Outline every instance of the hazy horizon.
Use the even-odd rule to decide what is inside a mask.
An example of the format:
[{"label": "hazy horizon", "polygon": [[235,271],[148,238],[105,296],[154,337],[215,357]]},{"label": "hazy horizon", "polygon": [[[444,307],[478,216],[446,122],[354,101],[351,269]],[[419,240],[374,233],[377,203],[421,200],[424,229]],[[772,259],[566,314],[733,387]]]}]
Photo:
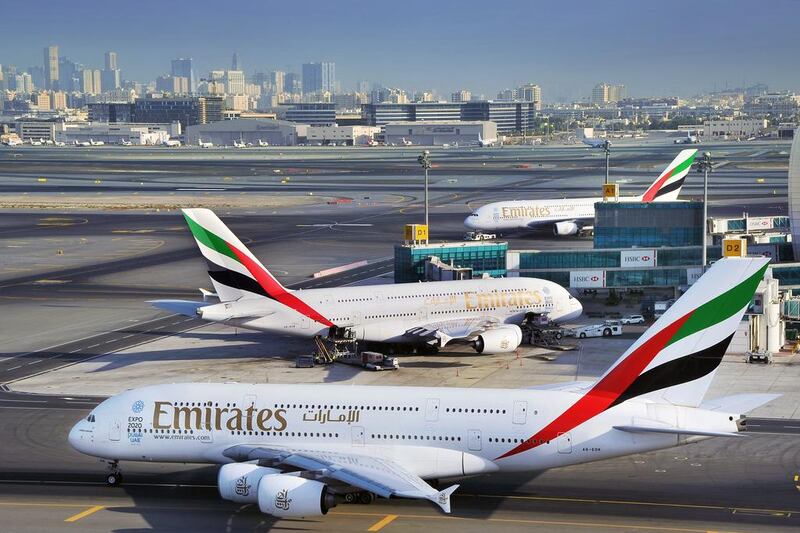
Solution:
[{"label": "hazy horizon", "polygon": [[532,82],[541,85],[545,101],[586,99],[597,82],[624,83],[630,96],[688,96],[712,90],[764,83],[774,90],[800,89],[795,28],[800,10],[800,1],[778,0],[761,4],[741,0],[694,2],[680,0],[659,4],[638,1],[572,2],[429,2],[409,0],[400,7],[380,3],[352,5],[311,2],[302,6],[259,2],[241,6],[203,0],[114,4],[90,0],[68,5],[48,0],[32,4],[8,4],[0,28],[9,45],[0,54],[0,64],[13,64],[22,69],[41,65],[44,46],[59,45],[59,55],[94,68],[102,68],[104,51],[116,51],[123,78],[146,82],[168,72],[171,58],[194,57],[196,76],[203,77],[212,69],[229,69],[233,52],[238,52],[247,73],[274,69],[298,72],[303,62],[334,61],[343,92],[352,91],[361,79],[414,91],[436,89],[441,95],[463,88],[492,99],[499,90]]}]

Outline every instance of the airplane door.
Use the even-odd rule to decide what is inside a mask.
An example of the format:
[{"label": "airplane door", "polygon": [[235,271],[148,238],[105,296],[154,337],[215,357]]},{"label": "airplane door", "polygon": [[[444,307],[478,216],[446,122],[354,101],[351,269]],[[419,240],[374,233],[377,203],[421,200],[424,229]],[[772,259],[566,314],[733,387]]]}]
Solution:
[{"label": "airplane door", "polygon": [[351,429],[351,442],[352,446],[358,446],[356,447],[364,446],[365,440],[364,428],[360,426],[352,426]]},{"label": "airplane door", "polygon": [[482,449],[481,434],[481,430],[468,430],[468,449],[472,451],[479,451]]},{"label": "airplane door", "polygon": [[433,422],[438,421],[439,411],[439,406],[440,402],[439,399],[427,399],[426,408],[426,422]]},{"label": "airplane door", "polygon": [[109,428],[109,440],[114,441],[119,441],[121,437],[121,424],[120,420],[115,418],[111,420]]},{"label": "airplane door", "polygon": [[513,420],[512,418],[514,424],[525,424],[527,419],[527,401],[515,401],[513,407]]},{"label": "airplane door", "polygon": [[558,453],[567,454],[572,453],[572,441],[571,434],[568,432],[564,433],[559,433],[557,439]]}]

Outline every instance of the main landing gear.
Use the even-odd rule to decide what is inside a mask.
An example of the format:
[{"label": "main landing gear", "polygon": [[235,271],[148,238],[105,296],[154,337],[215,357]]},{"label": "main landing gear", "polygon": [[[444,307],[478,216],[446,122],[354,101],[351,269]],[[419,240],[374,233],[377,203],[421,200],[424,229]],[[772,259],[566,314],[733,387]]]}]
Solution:
[{"label": "main landing gear", "polygon": [[108,463],[108,467],[109,471],[106,477],[106,481],[107,485],[112,486],[117,486],[121,484],[123,479],[122,474],[118,466],[118,461],[112,461]]},{"label": "main landing gear", "polygon": [[356,492],[348,493],[344,495],[344,502],[348,504],[362,504],[366,505],[370,504],[374,502],[376,498],[375,494],[367,491]]}]

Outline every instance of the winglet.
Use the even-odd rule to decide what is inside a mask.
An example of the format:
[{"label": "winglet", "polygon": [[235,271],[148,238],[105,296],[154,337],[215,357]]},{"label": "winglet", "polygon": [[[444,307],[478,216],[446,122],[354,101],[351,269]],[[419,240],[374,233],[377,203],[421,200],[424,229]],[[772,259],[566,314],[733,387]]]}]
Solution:
[{"label": "winglet", "polygon": [[451,511],[450,501],[450,497],[453,492],[458,489],[460,485],[453,485],[437,493],[427,496],[427,500],[428,499],[439,506],[444,512],[449,514]]}]

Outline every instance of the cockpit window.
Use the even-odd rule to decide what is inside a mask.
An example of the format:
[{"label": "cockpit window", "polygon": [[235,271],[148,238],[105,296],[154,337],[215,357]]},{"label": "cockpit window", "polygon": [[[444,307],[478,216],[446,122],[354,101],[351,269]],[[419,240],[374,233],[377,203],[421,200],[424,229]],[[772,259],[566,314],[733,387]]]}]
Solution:
[{"label": "cockpit window", "polygon": [[471,217],[477,217],[479,216],[478,213],[474,212],[469,215]]},{"label": "cockpit window", "polygon": [[87,422],[95,422],[95,415],[91,414],[86,418]]}]

